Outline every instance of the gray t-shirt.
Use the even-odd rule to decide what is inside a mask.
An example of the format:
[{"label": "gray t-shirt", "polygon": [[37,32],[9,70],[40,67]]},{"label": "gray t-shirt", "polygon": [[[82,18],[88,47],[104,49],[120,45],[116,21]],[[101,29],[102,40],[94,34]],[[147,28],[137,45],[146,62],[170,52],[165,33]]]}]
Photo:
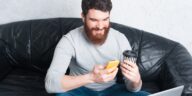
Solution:
[{"label": "gray t-shirt", "polygon": [[[70,75],[75,76],[79,75],[86,74],[92,71],[94,66],[97,64],[101,64],[105,65],[108,61],[113,60],[117,60],[117,59],[122,61],[123,57],[122,53],[123,53],[124,50],[131,50],[130,44],[129,43],[126,37],[121,33],[111,28],[108,34],[108,36],[104,44],[100,45],[95,45],[89,41],[87,36],[84,31],[84,27],[82,26],[73,30],[67,34],[63,36],[56,47],[52,62],[50,67],[48,70],[45,81],[46,90],[51,93],[54,92],[64,92],[61,85],[61,80],[65,74],[68,67],[70,68]],[[105,89],[115,84],[117,79],[113,79],[115,80],[105,83],[95,83],[84,85],[88,88],[96,91],[100,91]]]}]

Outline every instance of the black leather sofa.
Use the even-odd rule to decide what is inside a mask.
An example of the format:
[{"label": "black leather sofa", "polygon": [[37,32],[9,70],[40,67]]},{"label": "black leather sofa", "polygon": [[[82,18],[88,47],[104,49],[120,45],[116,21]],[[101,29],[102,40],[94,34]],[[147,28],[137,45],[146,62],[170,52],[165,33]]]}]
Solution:
[{"label": "black leather sofa", "polygon": [[[48,18],[50,19],[31,20],[15,22],[7,24],[0,25],[0,96],[52,96],[55,94],[49,94],[45,91],[44,84],[44,79],[46,72],[50,65],[56,44],[60,40],[61,36],[65,34],[70,31],[70,30],[82,25],[81,19],[77,18]],[[129,41],[132,47],[132,49],[136,51],[138,55],[138,59],[137,61],[143,81],[143,85],[142,90],[144,90],[152,93],[164,90],[175,87],[181,85],[185,85],[185,88],[183,92],[182,96],[192,96],[192,57],[184,47],[180,44],[174,41],[140,30],[119,24],[115,23],[111,23],[111,26],[116,29],[125,34]],[[118,75],[118,82],[123,84],[122,80],[121,75]]]}]

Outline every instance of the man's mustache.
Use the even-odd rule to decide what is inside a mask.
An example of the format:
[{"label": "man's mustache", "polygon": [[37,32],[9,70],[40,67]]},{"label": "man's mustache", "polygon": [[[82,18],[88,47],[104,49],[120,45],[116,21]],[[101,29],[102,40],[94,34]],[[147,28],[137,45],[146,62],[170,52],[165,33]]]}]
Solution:
[{"label": "man's mustache", "polygon": [[108,28],[106,27],[102,28],[94,27],[96,28],[92,28],[91,30],[98,31],[106,30]]}]

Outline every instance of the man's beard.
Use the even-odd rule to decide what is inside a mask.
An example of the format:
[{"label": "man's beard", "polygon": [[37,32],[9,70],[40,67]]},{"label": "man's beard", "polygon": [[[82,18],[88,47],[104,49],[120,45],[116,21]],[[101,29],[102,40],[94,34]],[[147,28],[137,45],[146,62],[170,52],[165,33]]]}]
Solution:
[{"label": "man's beard", "polygon": [[[84,26],[85,32],[89,40],[94,44],[103,44],[107,38],[110,27],[110,23],[108,27],[104,27],[101,29],[100,29],[97,27],[93,28],[89,28],[86,22],[85,22]],[[99,34],[93,35],[93,31],[101,31],[102,30],[103,31],[104,29],[104,34]]]}]

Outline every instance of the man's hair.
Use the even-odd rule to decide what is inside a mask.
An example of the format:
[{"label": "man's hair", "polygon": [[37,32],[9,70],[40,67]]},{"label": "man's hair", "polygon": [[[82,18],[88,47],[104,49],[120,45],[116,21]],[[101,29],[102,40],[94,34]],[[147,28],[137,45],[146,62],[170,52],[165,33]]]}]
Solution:
[{"label": "man's hair", "polygon": [[90,9],[94,9],[99,10],[105,12],[110,12],[112,8],[112,4],[111,0],[82,0],[82,4],[81,4],[83,15],[86,16],[89,10]]}]

